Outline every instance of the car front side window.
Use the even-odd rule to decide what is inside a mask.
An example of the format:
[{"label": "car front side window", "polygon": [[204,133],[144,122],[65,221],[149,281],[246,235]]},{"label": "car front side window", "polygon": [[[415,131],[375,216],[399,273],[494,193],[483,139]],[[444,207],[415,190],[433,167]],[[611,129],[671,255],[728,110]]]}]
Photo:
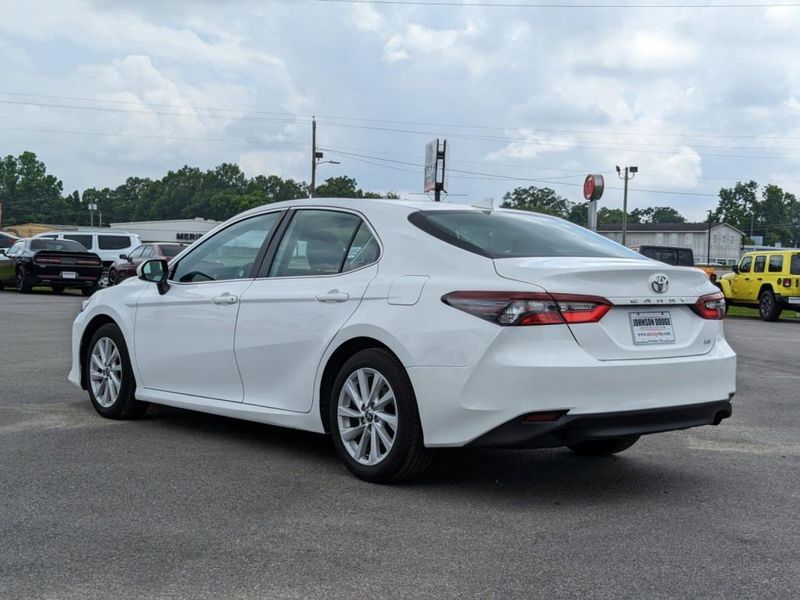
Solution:
[{"label": "car front side window", "polygon": [[276,211],[242,220],[220,231],[197,247],[178,263],[173,273],[172,280],[182,283],[229,280],[249,278],[262,246],[278,223],[282,211]]},{"label": "car front side window", "polygon": [[739,269],[740,273],[749,273],[751,268],[752,261],[752,257],[748,256],[742,259]]}]

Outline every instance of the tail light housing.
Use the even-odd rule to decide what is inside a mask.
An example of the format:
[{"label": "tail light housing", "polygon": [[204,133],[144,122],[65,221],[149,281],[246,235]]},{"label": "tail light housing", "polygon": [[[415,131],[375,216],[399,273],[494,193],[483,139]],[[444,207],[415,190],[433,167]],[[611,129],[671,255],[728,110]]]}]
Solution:
[{"label": "tail light housing", "polygon": [[590,323],[598,322],[611,309],[611,303],[606,299],[594,296],[550,293],[520,292],[454,291],[443,296],[442,300],[445,304],[501,326],[523,326]]},{"label": "tail light housing", "polygon": [[33,260],[38,264],[61,264],[62,262],[61,257],[37,257]]},{"label": "tail light housing", "polygon": [[726,304],[724,296],[721,292],[718,292],[701,296],[692,307],[693,311],[703,318],[711,320],[721,320],[725,318],[726,308]]},{"label": "tail light housing", "polygon": [[88,265],[97,266],[101,265],[101,261],[98,259],[80,259],[80,258],[76,260],[76,264],[83,265]]}]

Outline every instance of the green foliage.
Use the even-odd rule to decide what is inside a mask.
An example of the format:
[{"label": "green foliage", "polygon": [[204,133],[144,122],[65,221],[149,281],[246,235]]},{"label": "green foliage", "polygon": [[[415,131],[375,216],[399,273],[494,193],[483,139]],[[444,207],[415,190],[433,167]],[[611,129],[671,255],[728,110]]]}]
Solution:
[{"label": "green foliage", "polygon": [[[46,173],[45,165],[32,152],[25,152],[18,157],[8,156],[0,161],[0,200],[3,204],[3,225],[36,222],[70,225],[88,225],[90,221],[87,204],[96,203],[104,223],[145,220],[207,218],[221,221],[247,209],[275,202],[307,197],[309,189],[306,183],[271,175],[248,178],[236,164],[225,163],[206,171],[187,166],[169,172],[160,179],[132,177],[116,188],[88,188],[81,194],[76,191],[64,197],[62,181]],[[317,188],[317,196],[365,198],[400,198],[396,193],[380,194],[360,189],[352,177],[335,177],[327,180]]]},{"label": "green foliage", "polygon": [[564,218],[569,217],[574,204],[565,198],[559,195],[553,190],[549,188],[538,188],[534,186],[524,188],[518,187],[504,195],[501,207],[542,213]]},{"label": "green foliage", "polygon": [[642,209],[634,209],[630,214],[629,218],[633,218],[633,222],[644,223],[685,223],[686,219],[676,210],[670,207],[649,207]]},{"label": "green foliage", "polygon": [[759,199],[759,185],[753,180],[746,183],[739,182],[732,188],[724,188],[720,190],[718,207],[712,214],[711,219],[715,222],[725,222],[733,225],[748,234],[763,236],[765,245],[772,245],[778,241],[785,246],[796,246],[800,241],[800,203],[794,195],[784,191],[778,185],[768,185],[762,188]]}]

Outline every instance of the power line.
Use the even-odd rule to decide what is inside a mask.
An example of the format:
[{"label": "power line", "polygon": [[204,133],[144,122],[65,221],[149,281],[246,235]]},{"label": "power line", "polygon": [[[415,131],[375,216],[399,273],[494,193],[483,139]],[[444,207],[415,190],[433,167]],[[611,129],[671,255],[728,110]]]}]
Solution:
[{"label": "power line", "polygon": [[605,4],[589,3],[582,3],[570,4],[543,2],[487,2],[483,1],[463,2],[452,0],[433,0],[429,1],[419,0],[314,0],[319,3],[342,4],[403,5],[437,7],[451,7],[522,8],[563,9],[702,9],[760,8],[781,7],[795,7],[800,6],[799,2],[757,3],[718,3],[704,2],[697,4],[673,3],[641,4],[631,4],[609,3]]}]

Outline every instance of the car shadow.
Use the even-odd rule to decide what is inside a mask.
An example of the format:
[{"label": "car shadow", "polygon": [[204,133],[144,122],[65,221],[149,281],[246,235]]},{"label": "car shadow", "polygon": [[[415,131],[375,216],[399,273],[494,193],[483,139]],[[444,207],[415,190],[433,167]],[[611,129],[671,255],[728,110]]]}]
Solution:
[{"label": "car shadow", "polygon": [[[436,449],[430,468],[419,478],[392,486],[413,494],[455,500],[467,496],[476,501],[492,502],[501,497],[526,504],[586,506],[601,503],[614,504],[631,497],[661,496],[708,484],[679,466],[671,466],[646,454],[638,454],[635,446],[623,455],[598,458],[578,457],[566,449],[520,450],[486,449]],[[154,425],[220,439],[229,439],[264,452],[266,460],[272,451],[304,464],[306,473],[324,473],[324,477],[336,479],[338,485],[350,485],[356,490],[369,490],[372,485],[356,479],[339,460],[328,436],[168,407],[152,406],[144,419]]]}]

